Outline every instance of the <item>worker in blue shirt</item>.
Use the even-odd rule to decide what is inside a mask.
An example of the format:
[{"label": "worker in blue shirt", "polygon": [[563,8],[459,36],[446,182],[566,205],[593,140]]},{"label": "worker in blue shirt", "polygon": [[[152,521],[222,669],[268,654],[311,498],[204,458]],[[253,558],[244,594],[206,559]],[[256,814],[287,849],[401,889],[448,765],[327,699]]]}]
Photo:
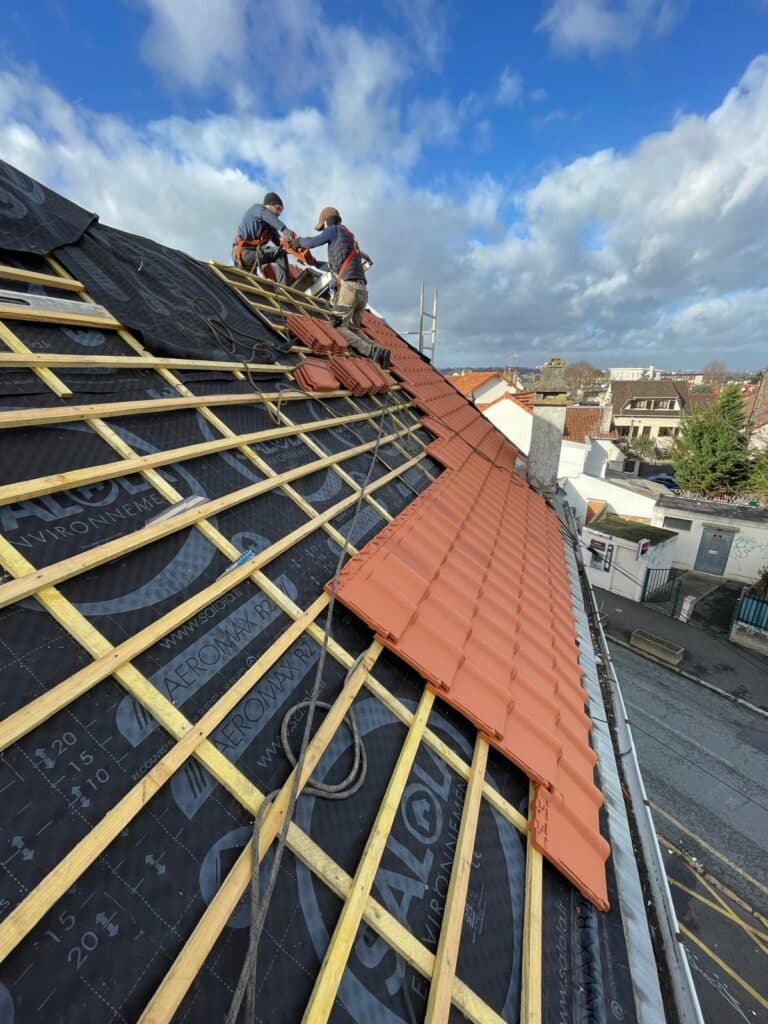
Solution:
[{"label": "worker in blue shirt", "polygon": [[275,279],[282,284],[288,284],[289,280],[287,256],[280,244],[282,238],[289,245],[295,245],[296,235],[279,219],[285,207],[280,196],[273,192],[268,192],[264,197],[263,202],[252,205],[245,213],[238,228],[232,247],[232,259],[235,266],[253,273],[257,267],[272,263],[275,268]]},{"label": "worker in blue shirt", "polygon": [[357,328],[361,326],[363,312],[368,300],[367,281],[364,269],[371,266],[371,259],[361,251],[351,231],[343,225],[339,211],[332,207],[325,207],[320,213],[315,229],[321,234],[297,239],[294,246],[303,249],[310,249],[328,244],[328,264],[336,279],[336,291],[334,305],[334,313],[342,325]]}]

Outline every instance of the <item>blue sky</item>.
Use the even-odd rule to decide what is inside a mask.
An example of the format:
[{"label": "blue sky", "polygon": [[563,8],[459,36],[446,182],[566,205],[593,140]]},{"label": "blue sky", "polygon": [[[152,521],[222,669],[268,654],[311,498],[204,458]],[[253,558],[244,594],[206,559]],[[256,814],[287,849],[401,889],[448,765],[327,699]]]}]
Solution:
[{"label": "blue sky", "polygon": [[305,233],[320,205],[337,204],[374,258],[370,299],[401,329],[413,328],[419,281],[441,288],[440,365],[540,362],[554,353],[610,365],[648,363],[689,368],[720,357],[737,369],[768,362],[765,223],[768,212],[768,57],[767,0],[529,0],[507,5],[403,0],[350,8],[298,0],[281,6],[242,0],[128,0],[110,3],[6,2],[0,57],[0,154],[100,214],[103,220],[179,246],[201,257],[225,258],[238,215],[269,186],[284,194],[288,224]]}]

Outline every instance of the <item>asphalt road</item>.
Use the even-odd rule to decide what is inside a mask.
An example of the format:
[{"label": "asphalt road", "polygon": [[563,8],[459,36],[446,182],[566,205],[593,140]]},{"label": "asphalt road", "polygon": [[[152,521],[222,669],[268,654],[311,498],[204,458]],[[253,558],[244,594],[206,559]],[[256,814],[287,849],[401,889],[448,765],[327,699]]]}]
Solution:
[{"label": "asphalt road", "polygon": [[707,1024],[725,1024],[768,1019],[768,827],[768,720],[615,644],[610,649],[627,708],[641,769],[659,834],[669,842],[663,844],[679,918],[688,929],[686,940]]}]

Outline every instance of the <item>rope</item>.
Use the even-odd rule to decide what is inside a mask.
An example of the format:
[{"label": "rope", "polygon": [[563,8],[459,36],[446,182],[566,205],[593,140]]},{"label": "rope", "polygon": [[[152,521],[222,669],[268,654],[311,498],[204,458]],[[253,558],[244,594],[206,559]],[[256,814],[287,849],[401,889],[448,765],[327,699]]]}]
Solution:
[{"label": "rope", "polygon": [[[346,778],[337,783],[330,784],[310,779],[302,791],[302,795],[315,796],[327,799],[345,799],[358,791],[365,780],[367,769],[367,756],[352,709],[350,708],[343,720],[351,731],[353,746],[353,765]],[[285,755],[292,767],[296,767],[296,759],[290,746],[289,729],[293,716],[301,710],[310,706],[310,701],[306,700],[295,704],[284,716],[281,729],[281,739]],[[322,708],[330,712],[332,705],[323,701],[316,701],[315,710]],[[346,677],[348,678],[363,656],[359,657]]]},{"label": "rope", "polygon": [[[376,461],[383,432],[383,424],[386,417],[381,415],[376,443],[345,539],[345,545],[341,549],[333,578],[321,648],[310,697],[304,703],[308,710],[286,810],[283,818],[270,873],[262,898],[260,893],[259,840],[264,817],[274,797],[274,792],[265,799],[255,817],[252,839],[251,921],[248,950],[226,1019],[226,1024],[235,1024],[246,992],[246,1022],[255,1021],[255,985],[259,943],[274,890],[290,826],[299,794],[299,786],[318,700],[333,618],[340,575],[347,553],[347,546],[354,535],[354,531]],[[361,659],[362,654],[346,674],[348,679]],[[364,773],[357,780],[356,789],[363,783]],[[390,398],[386,395],[385,411]]]}]

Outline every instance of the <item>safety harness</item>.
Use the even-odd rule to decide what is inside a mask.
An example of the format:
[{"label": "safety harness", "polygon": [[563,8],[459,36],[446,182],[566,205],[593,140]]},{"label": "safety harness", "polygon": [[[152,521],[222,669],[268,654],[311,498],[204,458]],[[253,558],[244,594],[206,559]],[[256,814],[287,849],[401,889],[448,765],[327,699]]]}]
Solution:
[{"label": "safety harness", "polygon": [[237,264],[242,264],[242,252],[243,248],[259,248],[265,243],[272,240],[272,233],[269,229],[265,229],[256,239],[243,239],[237,234],[235,238],[235,260]]}]

